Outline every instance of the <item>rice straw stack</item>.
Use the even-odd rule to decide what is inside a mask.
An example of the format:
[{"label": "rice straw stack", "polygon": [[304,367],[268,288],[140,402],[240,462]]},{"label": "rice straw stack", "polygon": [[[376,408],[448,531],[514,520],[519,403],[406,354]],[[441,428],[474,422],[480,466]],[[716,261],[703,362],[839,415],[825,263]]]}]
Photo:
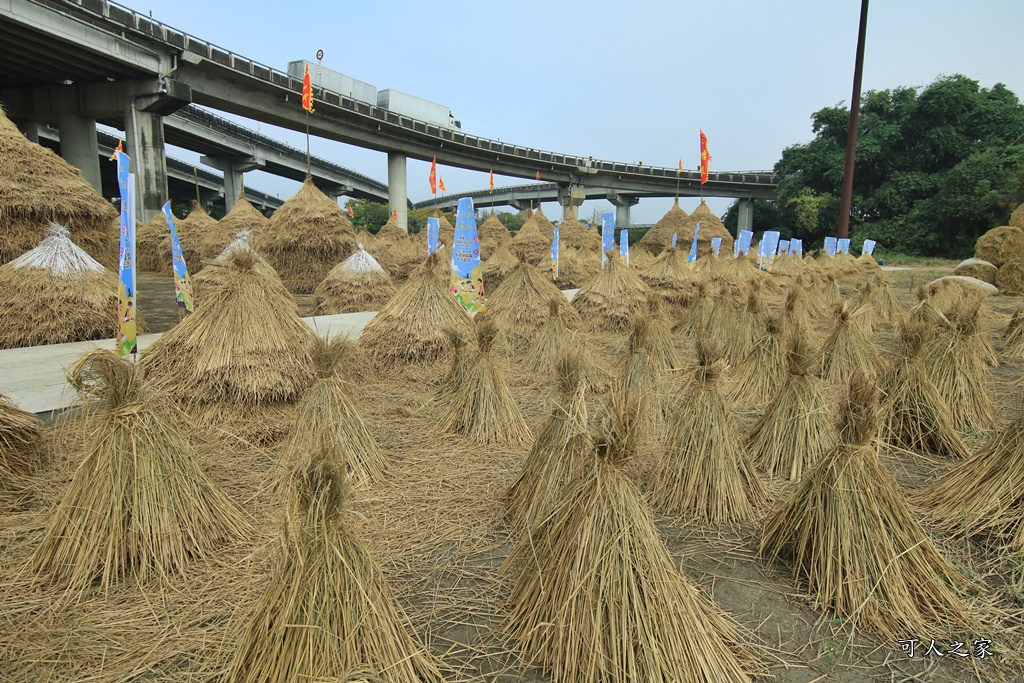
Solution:
[{"label": "rice straw stack", "polygon": [[858,324],[858,318],[869,314],[866,307],[856,308],[851,303],[843,303],[834,309],[834,320],[831,331],[822,345],[820,377],[832,385],[847,385],[854,374],[858,373],[871,380],[877,377],[882,363],[879,351],[862,325]]},{"label": "rice straw stack", "polygon": [[[650,228],[637,244],[656,256],[672,244],[673,235],[685,239],[686,235],[685,228],[688,215],[679,205],[678,196],[669,211]],[[692,237],[692,226],[689,233]]]},{"label": "rice straw stack", "polygon": [[0,490],[10,489],[20,477],[32,473],[41,463],[43,448],[43,434],[44,424],[35,414],[22,410],[11,401],[8,396],[0,392]]},{"label": "rice straw stack", "polygon": [[377,310],[395,295],[396,289],[389,275],[379,263],[360,245],[359,249],[344,261],[334,267],[317,287],[314,294],[312,315],[324,315]]},{"label": "rice straw stack", "polygon": [[[215,259],[236,237],[240,233],[244,232],[248,234],[259,231],[267,224],[268,219],[248,202],[242,192],[232,208],[223,218],[216,222],[216,226],[211,226],[200,238],[200,255],[203,260]],[[193,263],[186,261],[191,273]],[[165,222],[164,231],[169,232]]]},{"label": "rice straw stack", "polygon": [[763,327],[765,314],[759,290],[754,285],[748,289],[748,295],[746,305],[738,312],[733,326],[725,336],[725,354],[730,366],[737,366],[752,350]]},{"label": "rice straw stack", "polygon": [[489,296],[493,296],[497,291],[500,285],[509,272],[520,263],[520,259],[515,256],[509,248],[509,244],[505,244],[496,250],[492,256],[483,264],[482,273],[485,289]]},{"label": "rice straw stack", "polygon": [[641,681],[686,681],[696,683],[736,683],[750,681],[747,671],[752,656],[741,642],[737,627],[682,577],[657,530],[650,510],[624,470],[633,454],[632,443],[635,427],[628,401],[612,393],[612,403],[595,436],[595,446],[575,477],[567,484],[552,514],[519,540],[502,570],[519,572],[509,600],[507,629],[521,648],[543,667],[554,683],[623,683]]},{"label": "rice straw stack", "polygon": [[525,442],[530,436],[530,432],[511,392],[505,376],[507,371],[492,350],[498,330],[492,321],[482,320],[476,324],[476,349],[463,352],[468,354],[464,367],[458,370],[461,380],[443,400],[438,416],[436,428],[439,433],[463,434],[483,444],[496,443],[515,445]]},{"label": "rice straw stack", "polygon": [[253,683],[297,681],[373,681],[377,683],[433,683],[442,680],[436,662],[414,638],[409,620],[391,591],[381,567],[376,563],[357,531],[360,516],[352,510],[345,466],[329,454],[315,450],[294,467],[291,478],[292,500],[276,554],[272,578],[255,608],[238,627],[239,639],[222,679],[227,683]]},{"label": "rice straw stack", "polygon": [[767,520],[759,552],[769,560],[785,557],[792,563],[793,580],[802,580],[818,606],[886,638],[903,638],[912,633],[932,633],[940,627],[961,629],[977,622],[949,582],[962,580],[962,576],[936,549],[916,521],[896,482],[881,464],[873,445],[877,428],[877,389],[859,374],[851,379],[849,395],[843,406],[838,445],[807,471],[787,503]]},{"label": "rice straw stack", "polygon": [[535,266],[544,261],[550,259],[551,238],[544,235],[540,228],[537,215],[531,214],[513,238],[505,245],[511,254],[521,261],[525,261]]},{"label": "rice straw stack", "polygon": [[99,422],[89,438],[82,462],[49,520],[43,538],[30,560],[33,573],[66,588],[69,596],[80,595],[96,582],[104,591],[123,581],[167,580],[182,573],[191,560],[209,555],[216,547],[247,532],[247,523],[241,511],[211,483],[195,460],[192,446],[182,432],[182,417],[168,411],[166,401],[145,384],[136,365],[107,351],[95,350],[80,358],[69,372],[69,380],[92,410],[99,411]]},{"label": "rice straw stack", "polygon": [[716,349],[703,339],[698,339],[696,350],[698,365],[690,390],[676,405],[665,440],[664,452],[650,472],[649,481],[652,502],[655,506],[711,524],[733,524],[754,518],[756,507],[766,500],[767,492],[757,476],[748,455],[739,440],[734,419],[717,384],[724,365]]},{"label": "rice straw stack", "polygon": [[500,248],[511,240],[511,236],[506,226],[497,218],[496,214],[492,211],[485,221],[479,226],[478,231],[480,250],[480,256],[483,261],[487,261]]},{"label": "rice straw stack", "polygon": [[[528,263],[521,262],[507,274],[500,289],[487,299],[487,314],[497,325],[502,332],[502,339],[514,354],[527,350],[549,315],[549,302],[556,297],[564,297],[559,289]],[[574,330],[582,327],[582,319],[572,304],[567,301],[558,310],[566,329]]]},{"label": "rice straw stack", "polygon": [[559,225],[560,244],[562,248],[569,247],[594,253],[599,253],[602,245],[600,236],[597,230],[588,228],[578,221],[576,207],[569,207],[565,212],[563,219]]},{"label": "rice straw stack", "polygon": [[647,310],[648,287],[635,272],[620,263],[618,255],[609,252],[605,266],[599,274],[578,291],[573,300],[573,304],[587,326],[594,331],[622,332],[630,329],[635,318]]},{"label": "rice straw stack", "polygon": [[764,317],[762,329],[750,352],[733,371],[726,390],[728,395],[734,402],[747,405],[754,404],[765,404],[772,400],[784,384],[788,376],[784,326],[782,318],[778,314],[770,313]]},{"label": "rice straw stack", "polygon": [[668,311],[676,318],[680,317],[693,297],[697,279],[684,258],[676,248],[668,247],[657,256],[652,264],[646,268],[638,271],[639,276],[666,306]]},{"label": "rice straw stack", "polygon": [[[547,382],[555,375],[559,358],[571,349],[585,348],[585,342],[567,329],[562,319],[561,310],[567,303],[565,297],[560,293],[549,300],[547,320],[536,335],[525,361],[525,367],[536,376]],[[588,391],[599,392],[607,388],[609,381],[609,375],[594,362],[590,353],[581,353],[579,360],[582,376]]]}]

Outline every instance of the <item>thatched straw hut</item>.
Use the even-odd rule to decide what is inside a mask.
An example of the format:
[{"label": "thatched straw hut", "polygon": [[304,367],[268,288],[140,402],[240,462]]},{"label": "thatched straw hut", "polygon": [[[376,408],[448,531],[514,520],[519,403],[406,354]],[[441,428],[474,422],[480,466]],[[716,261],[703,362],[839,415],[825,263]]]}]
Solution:
[{"label": "thatched straw hut", "polygon": [[32,248],[47,236],[47,227],[52,221],[67,226],[70,235],[84,250],[106,267],[115,267],[118,261],[118,212],[86,182],[79,171],[51,151],[26,139],[0,108],[0,263],[6,263]]},{"label": "thatched straw hut", "polygon": [[274,279],[252,251],[236,248],[225,259],[211,262],[208,268],[222,270],[221,283],[210,290],[197,310],[155,342],[142,361],[148,378],[165,387],[193,414],[205,422],[220,423],[244,416],[244,429],[255,429],[252,438],[270,440],[287,430],[291,421],[290,408],[316,377],[311,354],[315,339],[314,332],[297,316],[294,299],[279,281]]},{"label": "thatched straw hut", "polygon": [[511,240],[511,236],[506,226],[497,218],[496,214],[492,212],[482,224],[478,228],[481,260],[486,261],[502,246]]},{"label": "thatched straw hut", "polygon": [[582,250],[588,250],[599,254],[602,246],[600,234],[594,229],[589,229],[578,220],[575,207],[569,207],[566,211],[563,219],[559,225],[560,249],[571,247]]},{"label": "thatched straw hut", "polygon": [[323,282],[319,285],[314,293],[313,315],[322,315],[377,310],[393,296],[396,290],[390,276],[370,254],[361,248],[354,254],[331,270]]},{"label": "thatched straw hut", "polygon": [[1009,226],[1001,226],[989,230],[977,240],[975,247],[975,257],[990,262],[998,268],[1011,261],[1024,259],[1024,228]]},{"label": "thatched straw hut", "polygon": [[573,303],[587,325],[594,330],[621,332],[632,329],[635,318],[647,310],[650,289],[636,273],[619,262],[618,254],[609,253],[605,266],[599,274],[578,291]]},{"label": "thatched straw hut", "polygon": [[526,261],[533,266],[550,259],[551,239],[541,232],[539,224],[535,215],[531,215],[512,239],[505,247],[521,261]]},{"label": "thatched straw hut", "polygon": [[[140,272],[146,272],[161,273],[169,275],[173,273],[173,264],[169,228],[164,213],[159,213],[148,222],[137,226],[136,237],[136,265]],[[191,274],[192,262],[186,261]]]},{"label": "thatched straw hut", "polygon": [[[509,244],[505,244],[496,251],[493,256],[485,262],[481,270],[485,286],[485,291],[490,296],[494,294],[508,273],[519,264],[520,259],[510,251]],[[537,266],[544,268],[547,264],[541,260]]]},{"label": "thatched straw hut", "polygon": [[545,215],[540,205],[539,204],[535,213],[533,213],[533,217],[541,234],[548,240],[549,244],[552,241],[554,232],[554,225]]},{"label": "thatched straw hut", "polygon": [[436,273],[438,257],[437,252],[428,257],[366,326],[360,338],[360,344],[379,368],[399,364],[418,363],[435,360],[447,354],[450,348],[450,341],[445,330],[454,330],[465,339],[471,339],[474,334],[472,320],[451,294],[448,283]]},{"label": "thatched straw hut", "polygon": [[[658,255],[664,249],[671,246],[673,235],[678,235],[680,239],[685,239],[686,232],[685,225],[688,214],[680,208],[678,198],[676,198],[672,207],[659,221],[655,223],[638,243],[638,246],[643,247],[653,255]],[[692,225],[688,234],[692,237]]]},{"label": "thatched straw hut", "polygon": [[390,217],[387,221],[378,231],[375,238],[380,242],[394,242],[406,239],[409,235],[399,225],[394,217]]},{"label": "thatched straw hut", "polygon": [[[521,351],[527,349],[547,320],[550,300],[561,295],[561,290],[535,268],[525,263],[520,263],[506,276],[500,289],[487,299],[487,316],[494,320],[509,348],[515,351]],[[583,323],[577,311],[569,302],[560,308],[560,316],[565,327],[571,330],[579,329]]]},{"label": "thatched straw hut", "polygon": [[115,275],[73,243],[66,228],[53,224],[49,235],[38,246],[0,267],[0,348],[12,348],[98,339],[113,338],[117,332],[118,283]]},{"label": "thatched straw hut", "polygon": [[350,222],[337,203],[328,198],[308,178],[298,192],[277,209],[267,225],[252,236],[253,247],[263,254],[279,274],[288,288],[297,293],[312,293],[333,267],[350,256],[356,249],[356,238]]},{"label": "thatched straw hut", "polygon": [[722,238],[720,256],[731,255],[733,251],[733,237],[718,217],[713,214],[703,199],[697,209],[683,220],[683,229],[680,233],[679,238],[681,245],[687,248],[692,242],[696,225],[700,223],[700,229],[698,235],[698,256],[712,253],[711,242],[713,238]]},{"label": "thatched straw hut", "polygon": [[[216,222],[216,226],[209,226],[204,234],[200,236],[200,245],[199,249],[201,258],[207,260],[215,258],[236,238],[239,233],[245,232],[255,234],[268,223],[268,219],[248,202],[243,194],[239,196],[234,206],[223,218]],[[185,260],[191,273],[193,269],[192,261]]]}]

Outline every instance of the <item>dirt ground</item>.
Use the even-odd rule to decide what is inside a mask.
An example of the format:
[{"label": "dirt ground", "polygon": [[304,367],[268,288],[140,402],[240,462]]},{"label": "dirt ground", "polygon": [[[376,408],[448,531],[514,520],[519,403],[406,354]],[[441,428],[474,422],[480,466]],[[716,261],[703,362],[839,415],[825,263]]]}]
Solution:
[{"label": "dirt ground", "polygon": [[[23,490],[0,496],[0,681],[215,681],[232,650],[238,630],[269,581],[287,493],[282,482],[281,444],[263,448],[240,440],[229,431],[193,434],[198,457],[209,474],[251,517],[251,535],[205,561],[198,561],[168,584],[123,585],[105,594],[95,590],[78,602],[60,602],[57,590],[35,580],[23,569],[78,462],[89,425],[71,419],[50,430],[50,462]],[[503,493],[516,476],[530,445],[487,449],[463,437],[435,434],[430,396],[446,367],[419,367],[402,376],[380,377],[368,371],[350,395],[392,464],[388,481],[363,491],[353,504],[363,517],[363,533],[421,639],[441,661],[447,680],[508,682],[549,680],[512,647],[502,623],[511,578],[499,570],[513,543],[504,523]],[[1024,573],[1020,561],[1002,556],[994,544],[931,531],[934,541],[979,587],[974,602],[984,620],[982,629],[904,635],[946,646],[953,640],[992,639],[993,658],[907,657],[898,644],[853,629],[847,621],[817,609],[784,565],[768,564],[757,556],[759,524],[714,529],[659,515],[657,526],[683,573],[744,628],[762,663],[764,679],[790,683],[881,681],[1024,681],[1020,653],[1024,651]],[[140,306],[154,331],[162,331],[178,321],[169,277],[144,274],[139,277]],[[550,379],[510,372],[514,394],[535,435],[546,418]],[[1021,416],[1020,390],[1012,385],[1024,372],[1023,361],[1011,360],[993,371],[989,381],[1004,423]],[[904,488],[919,487],[936,479],[950,466],[924,458],[886,459]],[[985,302],[987,333],[1001,350],[998,334],[1021,299],[1002,296]],[[911,304],[910,277],[918,283],[949,271],[920,269],[887,273],[901,302]],[[590,343],[595,357],[617,358],[625,347],[622,336],[594,336]],[[755,421],[761,407],[745,405],[734,412],[741,434]],[[790,487],[776,483],[765,514],[781,505]],[[682,357],[693,357],[692,340],[679,340]],[[979,449],[990,434],[972,434],[972,445]],[[883,350],[893,342],[891,330],[878,337]],[[842,286],[849,295],[855,283],[847,279]]]}]

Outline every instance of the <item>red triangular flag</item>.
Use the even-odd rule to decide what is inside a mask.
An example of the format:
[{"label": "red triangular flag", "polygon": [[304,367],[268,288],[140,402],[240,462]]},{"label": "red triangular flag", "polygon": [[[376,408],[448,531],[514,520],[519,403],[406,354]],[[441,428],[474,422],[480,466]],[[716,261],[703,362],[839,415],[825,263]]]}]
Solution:
[{"label": "red triangular flag", "polygon": [[303,80],[302,97],[302,107],[312,114],[314,112],[313,103],[313,96],[311,83],[308,66],[306,62]]},{"label": "red triangular flag", "polygon": [[398,215],[397,213],[397,209],[393,209],[392,214],[392,220],[394,220],[397,222]]},{"label": "red triangular flag", "polygon": [[436,155],[434,155],[429,175],[429,183],[432,194],[436,194],[437,190],[437,168]]},{"label": "red triangular flag", "polygon": [[351,204],[349,204],[347,208],[347,211],[350,218],[354,218],[354,212],[353,208]]}]

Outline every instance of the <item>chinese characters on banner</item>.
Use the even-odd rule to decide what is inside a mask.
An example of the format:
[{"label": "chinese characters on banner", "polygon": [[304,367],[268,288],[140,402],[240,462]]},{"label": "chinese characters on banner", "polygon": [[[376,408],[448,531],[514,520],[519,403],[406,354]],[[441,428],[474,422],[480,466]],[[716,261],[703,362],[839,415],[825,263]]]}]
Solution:
[{"label": "chinese characters on banner", "polygon": [[460,304],[469,312],[482,312],[486,311],[480,253],[474,206],[471,198],[461,198],[458,205],[451,257],[451,269],[450,290]]}]

